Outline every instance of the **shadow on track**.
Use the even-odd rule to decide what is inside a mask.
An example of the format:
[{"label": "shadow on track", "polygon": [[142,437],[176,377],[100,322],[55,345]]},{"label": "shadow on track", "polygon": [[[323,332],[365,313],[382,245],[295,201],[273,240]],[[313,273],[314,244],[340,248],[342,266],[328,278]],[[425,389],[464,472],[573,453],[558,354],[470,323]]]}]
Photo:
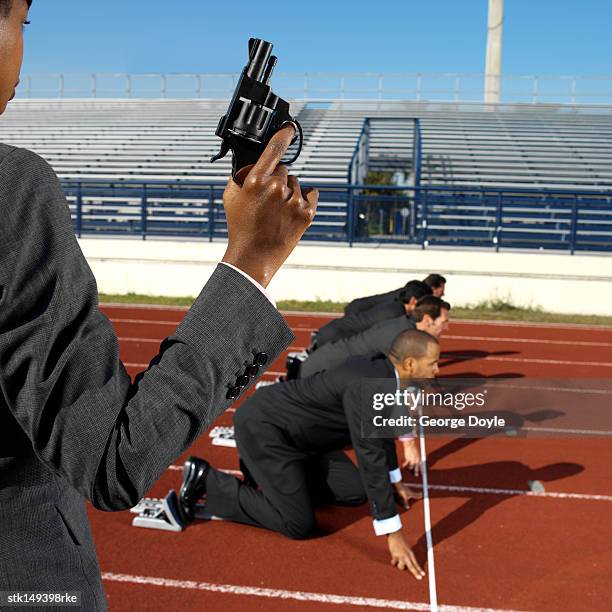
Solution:
[{"label": "shadow on track", "polygon": [[[482,487],[515,490],[527,490],[528,480],[537,480],[547,482],[563,479],[578,474],[584,470],[584,466],[576,463],[556,463],[533,469],[519,461],[498,461],[458,468],[442,469],[428,469],[430,484],[439,484],[470,487]],[[510,494],[489,494],[455,491],[434,490],[428,491],[431,500],[447,497],[464,497],[468,499],[463,505],[432,525],[432,538],[435,547],[445,540],[457,534],[481,517],[484,513],[514,496]],[[415,554],[420,563],[425,563],[427,555],[425,534],[422,534],[414,548]]]}]

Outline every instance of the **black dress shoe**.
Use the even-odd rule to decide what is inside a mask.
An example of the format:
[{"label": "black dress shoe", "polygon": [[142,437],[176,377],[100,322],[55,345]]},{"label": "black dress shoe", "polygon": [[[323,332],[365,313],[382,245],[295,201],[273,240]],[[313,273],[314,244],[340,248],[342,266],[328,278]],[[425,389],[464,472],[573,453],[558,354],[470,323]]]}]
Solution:
[{"label": "black dress shoe", "polygon": [[179,510],[182,518],[185,523],[193,521],[195,513],[195,508],[198,501],[206,492],[206,478],[210,469],[210,465],[207,461],[191,455],[186,461],[183,470],[183,480],[179,494]]}]

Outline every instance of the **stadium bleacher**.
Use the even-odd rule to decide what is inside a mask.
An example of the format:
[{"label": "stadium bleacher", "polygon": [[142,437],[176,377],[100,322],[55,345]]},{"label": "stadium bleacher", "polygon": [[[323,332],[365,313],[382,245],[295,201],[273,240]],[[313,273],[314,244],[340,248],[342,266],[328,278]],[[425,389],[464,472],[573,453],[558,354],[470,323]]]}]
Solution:
[{"label": "stadium bleacher", "polygon": [[[479,103],[451,103],[349,100],[325,102],[293,101],[292,109],[304,128],[305,140],[303,153],[292,169],[304,183],[322,187],[320,209],[308,236],[315,239],[347,240],[348,226],[355,240],[384,240],[438,244],[567,248],[578,240],[577,248],[607,248],[612,239],[612,107],[592,106],[503,104],[492,107]],[[136,232],[156,235],[175,234],[178,223],[186,236],[223,236],[222,187],[230,171],[230,157],[211,165],[207,159],[218,150],[220,141],[213,132],[228,103],[218,100],[16,100],[0,122],[0,141],[34,150],[48,160],[64,182],[80,231]],[[392,205],[385,219],[385,197],[378,197],[379,229],[371,218],[359,234],[359,214],[368,199],[361,191],[347,191],[349,165],[366,118],[370,117],[369,162],[371,170],[397,170],[411,165],[414,131],[409,120],[419,118],[421,134],[420,192],[389,192],[389,200],[405,199]],[[556,190],[543,197],[535,197],[533,191]],[[407,223],[406,205],[411,209]],[[503,194],[503,208],[497,204]]]}]

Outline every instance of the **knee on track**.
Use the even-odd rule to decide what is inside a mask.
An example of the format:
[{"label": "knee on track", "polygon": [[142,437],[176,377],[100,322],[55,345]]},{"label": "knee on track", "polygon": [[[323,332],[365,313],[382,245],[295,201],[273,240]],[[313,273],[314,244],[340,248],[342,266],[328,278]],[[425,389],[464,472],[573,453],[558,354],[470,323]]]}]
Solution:
[{"label": "knee on track", "polygon": [[314,517],[303,517],[298,520],[294,520],[286,523],[283,530],[285,535],[291,539],[298,540],[303,540],[309,538],[315,530],[315,521]]}]

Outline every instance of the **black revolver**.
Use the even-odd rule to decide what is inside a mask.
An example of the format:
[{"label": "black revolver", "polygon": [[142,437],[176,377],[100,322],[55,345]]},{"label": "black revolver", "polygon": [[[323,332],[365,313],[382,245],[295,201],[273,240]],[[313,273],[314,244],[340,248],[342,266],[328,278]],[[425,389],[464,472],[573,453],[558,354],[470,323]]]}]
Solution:
[{"label": "black revolver", "polygon": [[294,145],[299,136],[299,145],[296,153],[287,161],[281,162],[288,165],[296,161],[301,151],[303,142],[303,134],[301,126],[289,113],[289,103],[273,93],[268,84],[277,61],[277,57],[271,55],[273,45],[267,41],[251,38],[249,42],[249,61],[241,75],[226,114],[221,118],[215,134],[223,140],[220,152],[209,160],[213,162],[224,157],[231,148],[233,154],[232,167],[232,177],[244,166],[256,163],[272,136],[287,122],[292,122],[297,128],[297,132],[291,144]]}]

